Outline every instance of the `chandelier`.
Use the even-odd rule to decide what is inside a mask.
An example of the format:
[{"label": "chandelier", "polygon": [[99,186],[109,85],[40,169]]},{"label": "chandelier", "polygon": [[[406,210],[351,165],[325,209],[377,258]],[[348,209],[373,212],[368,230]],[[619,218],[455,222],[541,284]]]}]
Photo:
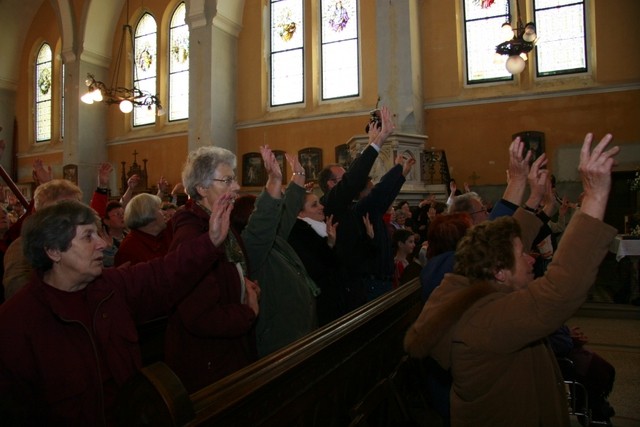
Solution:
[{"label": "chandelier", "polygon": [[[109,105],[118,104],[120,109],[124,113],[130,113],[134,107],[147,107],[150,111],[154,105],[158,115],[164,115],[164,110],[161,105],[159,97],[146,91],[140,89],[134,86],[130,88],[123,87],[118,85],[118,78],[122,59],[125,54],[125,44],[127,37],[133,49],[133,32],[132,27],[128,24],[129,20],[129,0],[127,0],[126,7],[126,23],[124,24],[110,86],[108,86],[101,81],[96,80],[94,74],[88,73],[85,82],[89,90],[80,98],[84,103],[91,104],[95,102],[103,102]],[[134,65],[134,82],[137,78],[137,66]]]},{"label": "chandelier", "polygon": [[508,72],[512,74],[520,74],[524,69],[528,58],[527,54],[533,49],[537,40],[536,28],[534,23],[530,22],[524,25],[521,19],[520,10],[518,1],[516,1],[517,13],[517,24],[514,29],[508,21],[502,25],[502,31],[504,35],[504,42],[496,46],[496,56],[502,61],[502,56],[508,56],[505,65]]}]

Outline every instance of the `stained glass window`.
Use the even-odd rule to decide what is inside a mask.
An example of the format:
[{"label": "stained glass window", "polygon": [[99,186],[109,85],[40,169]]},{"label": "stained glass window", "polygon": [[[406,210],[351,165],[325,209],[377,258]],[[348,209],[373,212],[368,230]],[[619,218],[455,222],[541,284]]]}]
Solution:
[{"label": "stained glass window", "polygon": [[[145,13],[141,18],[135,28],[134,39],[134,70],[133,77],[134,87],[152,94],[156,94],[157,60],[157,25],[155,20],[149,13]],[[133,125],[137,126],[149,124],[155,122],[156,110],[155,104],[149,107],[136,107],[133,111]]]},{"label": "stained glass window", "polygon": [[300,103],[304,101],[304,39],[303,16],[303,0],[271,0],[271,23],[270,40],[271,44],[270,55],[271,62],[270,73],[271,86],[270,97],[272,106]]},{"label": "stained glass window", "polygon": [[358,4],[357,0],[321,0],[322,26],[321,32],[322,42],[322,100],[359,95],[359,73]]},{"label": "stained glass window", "polygon": [[501,30],[502,24],[509,22],[510,12],[509,0],[496,0],[489,8],[482,8],[478,0],[464,0],[465,37],[466,79],[467,84],[484,83],[492,81],[510,80],[514,77],[506,70],[505,65],[506,58],[495,53],[496,46],[504,41]]},{"label": "stained glass window", "polygon": [[587,68],[584,1],[578,0],[534,0],[536,29],[539,38],[536,47],[537,76],[542,76],[586,72]]},{"label": "stained glass window", "polygon": [[169,121],[179,120],[188,118],[189,112],[189,30],[185,20],[186,7],[184,2],[178,5],[171,19],[169,33],[170,42],[169,63]]},{"label": "stained glass window", "polygon": [[52,50],[48,44],[45,42],[39,50],[36,58],[35,73],[35,126],[36,142],[51,140],[52,126]]}]

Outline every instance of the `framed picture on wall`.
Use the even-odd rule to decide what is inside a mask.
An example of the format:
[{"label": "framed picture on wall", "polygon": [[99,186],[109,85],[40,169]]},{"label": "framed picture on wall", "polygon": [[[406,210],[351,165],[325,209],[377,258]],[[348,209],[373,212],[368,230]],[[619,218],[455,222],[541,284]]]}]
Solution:
[{"label": "framed picture on wall", "polygon": [[266,184],[266,173],[260,153],[254,152],[243,154],[242,166],[242,186],[262,186]]},{"label": "framed picture on wall", "polygon": [[286,177],[288,176],[286,170],[287,160],[286,162],[285,152],[280,150],[274,150],[273,152],[279,164],[282,174],[282,183],[285,184],[286,182]]},{"label": "framed picture on wall", "polygon": [[63,167],[63,178],[77,185],[78,183],[78,166],[73,164],[68,164]]},{"label": "framed picture on wall", "polygon": [[525,143],[524,152],[525,156],[528,150],[532,150],[533,154],[531,161],[532,162],[545,152],[545,136],[543,132],[535,131],[524,131],[512,135],[512,139],[519,137]]},{"label": "framed picture on wall", "polygon": [[305,171],[307,181],[316,181],[321,170],[323,166],[322,161],[322,149],[318,148],[306,148],[299,151],[298,154],[299,160]]},{"label": "framed picture on wall", "polygon": [[341,144],[335,147],[335,162],[343,167],[347,170],[352,161],[350,152],[348,144]]}]

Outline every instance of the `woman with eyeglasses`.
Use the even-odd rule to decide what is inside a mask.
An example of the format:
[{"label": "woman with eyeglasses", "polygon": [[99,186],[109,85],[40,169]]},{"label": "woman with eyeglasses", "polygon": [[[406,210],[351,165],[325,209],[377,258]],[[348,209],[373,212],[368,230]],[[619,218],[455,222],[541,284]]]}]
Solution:
[{"label": "woman with eyeglasses", "polygon": [[[239,236],[231,229],[224,241],[218,248],[222,256],[211,264],[210,268],[204,271],[197,286],[181,303],[169,319],[165,339],[165,360],[179,377],[188,391],[193,392],[253,362],[256,358],[254,326],[259,311],[258,300],[260,290],[257,284],[248,279],[249,272],[244,248]],[[191,152],[188,156],[182,172],[182,179],[186,192],[190,197],[186,204],[173,217],[174,235],[170,251],[208,231],[208,217],[216,201],[223,197],[230,197],[232,204],[240,188],[235,178],[236,156],[228,150],[219,147],[205,146]]]}]

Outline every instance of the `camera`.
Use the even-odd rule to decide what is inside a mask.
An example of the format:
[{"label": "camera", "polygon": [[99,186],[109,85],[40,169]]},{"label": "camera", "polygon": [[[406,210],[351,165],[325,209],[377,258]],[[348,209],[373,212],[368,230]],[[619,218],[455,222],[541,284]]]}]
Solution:
[{"label": "camera", "polygon": [[380,110],[377,109],[370,112],[370,116],[369,121],[365,127],[365,132],[368,133],[370,129],[371,126],[375,126],[379,129],[381,129],[382,125],[382,121],[381,114]]}]

